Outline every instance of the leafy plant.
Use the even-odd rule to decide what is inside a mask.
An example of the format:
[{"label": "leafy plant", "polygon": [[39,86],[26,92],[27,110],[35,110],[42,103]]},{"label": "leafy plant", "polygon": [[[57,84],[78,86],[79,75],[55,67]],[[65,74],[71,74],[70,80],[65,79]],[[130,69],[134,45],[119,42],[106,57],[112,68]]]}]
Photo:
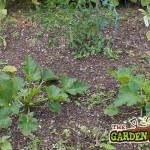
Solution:
[{"label": "leafy plant", "polygon": [[1,20],[7,15],[7,10],[5,9],[6,5],[6,0],[0,0],[0,22],[1,24]]},{"label": "leafy plant", "polygon": [[0,138],[0,149],[3,150],[12,150],[12,146],[10,142],[9,141],[10,136],[3,136],[1,137]]},{"label": "leafy plant", "polygon": [[27,137],[29,137],[31,141],[30,141],[26,147],[23,147],[23,149],[21,149],[21,147],[20,145],[18,149],[21,150],[29,150],[33,149],[31,150],[35,150],[39,149],[44,150],[43,141],[43,140],[38,137],[35,136],[31,134]]},{"label": "leafy plant", "polygon": [[13,38],[17,38],[19,36],[19,32],[15,31],[11,33],[11,35]]},{"label": "leafy plant", "polygon": [[[76,4],[74,8],[72,5],[74,2],[70,2],[67,0],[62,1],[56,0],[58,1],[47,1],[46,9],[46,13],[39,7],[37,8],[36,15],[32,17],[31,18],[32,21],[36,20],[37,16],[41,21],[39,23],[45,27],[45,30],[53,30],[55,34],[50,34],[49,37],[49,45],[50,47],[56,45],[58,45],[60,41],[59,40],[62,36],[66,38],[69,44],[69,48],[74,56],[77,58],[87,57],[91,55],[97,54],[102,51],[104,55],[111,57],[113,57],[112,50],[112,44],[111,39],[108,35],[104,36],[102,36],[102,30],[104,26],[113,25],[114,21],[114,14],[112,10],[108,10],[108,11],[104,8],[98,9],[94,8],[90,5],[92,7],[87,7],[87,4],[90,4],[91,2],[95,3],[97,2],[92,0],[86,1],[83,0],[75,2]],[[97,16],[97,12],[99,13]],[[99,18],[100,15],[100,20]],[[107,21],[110,20],[109,22]]]},{"label": "leafy plant", "polygon": [[146,112],[146,116],[150,117],[150,81],[146,79],[145,75],[141,74],[136,75],[134,74],[135,70],[135,68],[130,68],[122,67],[115,71],[109,70],[107,72],[117,79],[120,83],[120,86],[117,98],[116,98],[112,104],[105,109],[104,113],[110,116],[111,116],[115,115],[119,113],[118,107],[125,105],[126,105],[129,107],[133,106],[134,105],[138,105],[143,112],[147,111]]},{"label": "leafy plant", "polygon": [[[33,59],[29,56],[27,56],[25,65],[22,70],[26,78],[25,82],[24,79],[20,77],[16,77],[14,73],[17,69],[13,66],[4,66],[0,71],[0,115],[1,113],[0,120],[0,126],[4,128],[8,128],[10,125],[12,121],[11,116],[15,114],[19,116],[18,126],[21,131],[22,131],[24,135],[27,135],[32,131],[36,130],[38,126],[38,122],[36,118],[35,119],[34,114],[31,110],[32,107],[43,108],[49,108],[51,111],[56,112],[61,112],[61,107],[60,102],[69,102],[69,95],[84,94],[89,87],[86,83],[81,82],[74,78],[70,78],[66,76],[61,76],[59,80],[59,78],[53,71],[44,69],[44,68],[37,66]],[[59,81],[61,85],[62,86],[58,87],[55,85],[51,85],[47,87],[46,87],[44,83],[49,82],[51,81]]]}]

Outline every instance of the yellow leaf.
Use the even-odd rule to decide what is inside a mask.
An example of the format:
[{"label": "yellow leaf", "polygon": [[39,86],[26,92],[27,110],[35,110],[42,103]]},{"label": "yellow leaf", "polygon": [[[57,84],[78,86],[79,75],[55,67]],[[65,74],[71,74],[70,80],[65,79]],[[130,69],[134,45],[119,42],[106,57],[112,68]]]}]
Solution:
[{"label": "yellow leaf", "polygon": [[36,0],[32,0],[32,2],[36,5],[40,5],[40,3]]},{"label": "yellow leaf", "polygon": [[148,40],[150,41],[150,32],[149,30],[146,34]]},{"label": "yellow leaf", "polygon": [[4,72],[12,72],[10,73],[17,71],[16,67],[7,65],[8,66],[6,66],[1,70]]}]

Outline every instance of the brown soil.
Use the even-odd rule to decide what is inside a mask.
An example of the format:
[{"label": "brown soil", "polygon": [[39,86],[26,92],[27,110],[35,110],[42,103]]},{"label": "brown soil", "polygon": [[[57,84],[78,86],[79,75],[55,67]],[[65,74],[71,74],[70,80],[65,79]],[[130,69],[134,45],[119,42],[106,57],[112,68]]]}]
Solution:
[{"label": "brown soil", "polygon": [[[64,73],[71,77],[75,77],[80,79],[80,80],[88,83],[91,87],[91,93],[96,92],[94,87],[98,84],[103,84],[107,90],[111,89],[117,91],[117,86],[118,82],[105,71],[105,69],[114,69],[120,66],[129,66],[133,63],[136,63],[138,67],[138,73],[150,73],[150,63],[146,60],[141,60],[141,55],[150,55],[150,42],[148,42],[145,35],[148,30],[149,29],[144,27],[142,17],[135,7],[134,13],[132,9],[126,8],[123,12],[119,12],[125,17],[122,21],[122,27],[117,32],[116,49],[120,48],[122,51],[118,60],[113,60],[104,56],[103,54],[100,54],[86,58],[80,59],[75,59],[71,54],[64,39],[60,39],[61,44],[58,47],[48,48],[48,43],[47,34],[42,35],[44,36],[37,37],[36,34],[41,29],[33,26],[28,23],[21,23],[14,25],[7,25],[5,34],[7,35],[7,46],[6,50],[0,49],[0,59],[3,60],[9,64],[16,66],[18,70],[17,74],[21,75],[21,69],[24,64],[25,55],[30,54],[37,63],[37,64],[46,68],[51,69],[59,75]],[[41,138],[43,142],[44,146],[44,150],[51,150],[53,144],[62,139],[64,139],[61,134],[64,129],[70,129],[72,133],[71,137],[69,139],[69,145],[73,145],[76,146],[79,141],[82,145],[82,150],[89,150],[90,143],[94,143],[95,139],[89,135],[82,134],[77,125],[83,125],[87,127],[91,130],[95,127],[99,127],[101,131],[111,128],[111,124],[121,123],[128,118],[132,115],[120,115],[112,118],[104,115],[103,111],[104,107],[103,105],[95,106],[91,111],[87,110],[85,103],[89,97],[83,96],[79,98],[72,98],[71,102],[66,104],[62,104],[62,114],[57,114],[53,113],[46,109],[35,110],[35,116],[39,122],[39,127],[37,131],[32,134]],[[26,146],[30,140],[29,138],[23,136],[17,128],[17,123],[18,122],[14,121],[9,131],[0,130],[4,133],[10,133],[12,138],[13,150],[18,149],[19,145],[22,148]],[[116,150],[133,149],[137,149],[137,144],[115,144]],[[20,34],[15,38],[11,37],[11,33],[16,31]],[[121,111],[128,112],[132,112],[135,108],[131,109],[125,108]],[[131,49],[134,55],[135,56],[129,57],[127,53]],[[75,101],[80,102],[80,106],[76,106]],[[138,110],[133,116],[139,116]],[[128,11],[130,15],[128,16],[124,13]],[[56,129],[56,132],[51,133],[53,129]],[[40,145],[38,149],[41,149]],[[100,150],[103,148],[97,148]]]}]

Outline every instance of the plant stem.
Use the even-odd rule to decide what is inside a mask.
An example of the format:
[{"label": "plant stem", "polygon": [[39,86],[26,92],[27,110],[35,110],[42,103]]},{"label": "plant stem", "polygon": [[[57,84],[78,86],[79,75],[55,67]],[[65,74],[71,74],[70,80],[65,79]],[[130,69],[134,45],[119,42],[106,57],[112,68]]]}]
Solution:
[{"label": "plant stem", "polygon": [[132,114],[137,112],[137,110],[135,110],[135,111],[127,113],[119,113],[124,115],[125,114]]},{"label": "plant stem", "polygon": [[141,118],[143,116],[143,112],[141,108],[140,113]]},{"label": "plant stem", "polygon": [[23,107],[24,105],[20,100],[17,100]]},{"label": "plant stem", "polygon": [[38,90],[40,88],[45,81],[42,80],[42,81],[38,87]]},{"label": "plant stem", "polygon": [[34,108],[47,108],[49,106],[31,106]]},{"label": "plant stem", "polygon": [[27,119],[27,123],[29,121],[29,117],[30,109],[28,106],[28,110]]},{"label": "plant stem", "polygon": [[48,98],[44,99],[40,99],[32,102],[34,103],[31,105],[30,106],[40,103],[46,102],[48,99]]},{"label": "plant stem", "polygon": [[96,13],[96,17],[97,27],[97,31],[99,32],[97,32],[99,36],[100,31],[99,20],[99,3],[100,5],[99,0],[96,0],[96,11],[97,9]]}]

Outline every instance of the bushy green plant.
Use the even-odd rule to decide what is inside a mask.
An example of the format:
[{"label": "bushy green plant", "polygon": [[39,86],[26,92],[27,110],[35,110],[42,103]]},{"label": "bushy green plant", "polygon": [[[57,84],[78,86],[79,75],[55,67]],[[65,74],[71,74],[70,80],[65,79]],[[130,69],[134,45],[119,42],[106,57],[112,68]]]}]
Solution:
[{"label": "bushy green plant", "polygon": [[[22,77],[16,77],[14,73],[16,70],[16,68],[12,66],[7,66],[3,67],[0,71],[0,123],[0,127],[4,128],[8,128],[11,124],[12,120],[11,116],[15,114],[19,116],[18,125],[19,129],[23,132],[24,135],[28,135],[32,131],[36,129],[38,125],[38,121],[34,116],[34,112],[31,111],[31,108],[35,107],[36,108],[47,108],[54,112],[61,112],[61,107],[60,102],[69,102],[69,95],[74,95],[81,94],[85,93],[89,86],[85,83],[81,82],[75,78],[70,78],[64,75],[58,77],[53,71],[44,69],[44,68],[37,66],[33,59],[29,56],[27,56],[25,65],[22,70],[26,78],[26,82]],[[45,86],[44,82],[45,83],[52,81],[60,81],[60,87],[55,85]]]},{"label": "bushy green plant", "polygon": [[[107,12],[105,8],[101,8],[100,19],[97,25],[97,17],[99,18],[99,15],[97,16],[97,9],[92,7],[87,7],[84,5],[86,1],[78,1],[76,7],[72,7],[72,5],[67,4],[65,5],[65,9],[59,5],[54,9],[50,7],[47,6],[47,11],[43,11],[42,9],[38,7],[36,14],[36,18],[37,16],[41,20],[40,24],[45,27],[45,30],[53,30],[55,34],[49,34],[49,42],[50,40],[49,46],[59,45],[59,39],[62,35],[66,38],[69,43],[69,47],[71,51],[75,56],[77,58],[85,57],[102,52],[106,55],[110,56],[112,52],[111,45],[112,45],[110,37],[106,35],[102,36],[101,32],[104,27],[105,26],[110,25],[114,25],[114,15],[112,11],[108,10]],[[101,31],[98,30],[98,25],[99,27]],[[109,22],[107,21],[109,18]]]},{"label": "bushy green plant", "polygon": [[122,67],[115,71],[109,70],[108,69],[108,73],[112,75],[114,77],[120,82],[120,86],[117,98],[116,98],[112,104],[105,109],[104,113],[110,116],[111,116],[115,115],[119,113],[119,111],[118,107],[125,105],[129,106],[127,107],[131,107],[134,105],[138,105],[143,112],[147,111],[146,112],[146,116],[150,117],[150,81],[147,79],[146,79],[145,75],[141,74],[135,75],[135,70],[134,68],[130,68]]},{"label": "bushy green plant", "polygon": [[0,0],[0,22],[1,24],[1,20],[7,15],[7,10],[5,9],[6,5],[6,0]]}]

